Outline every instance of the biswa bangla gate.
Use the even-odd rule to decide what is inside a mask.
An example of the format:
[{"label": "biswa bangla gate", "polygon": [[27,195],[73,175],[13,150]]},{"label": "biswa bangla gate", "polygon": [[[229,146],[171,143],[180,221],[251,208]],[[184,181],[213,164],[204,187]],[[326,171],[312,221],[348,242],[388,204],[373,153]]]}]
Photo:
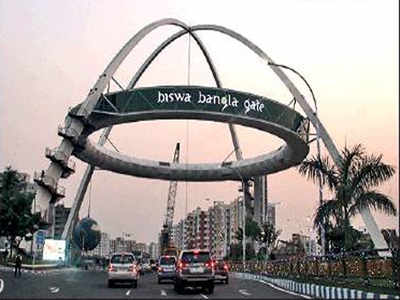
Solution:
[{"label": "biswa bangla gate", "polygon": [[[85,100],[70,110],[66,116],[64,126],[59,128],[58,134],[63,138],[57,149],[46,149],[46,156],[52,161],[47,170],[35,173],[34,179],[38,184],[38,191],[36,195],[36,210],[40,211],[43,219],[54,225],[54,205],[66,192],[57,182],[62,178],[67,178],[75,170],[70,158],[72,154],[88,164],[75,198],[61,239],[68,239],[82,203],[85,192],[96,167],[105,170],[134,176],[169,180],[192,181],[208,181],[241,180],[278,172],[297,165],[306,157],[309,151],[309,128],[311,123],[322,140],[335,163],[339,165],[341,157],[331,138],[313,110],[279,66],[258,47],[243,36],[225,27],[214,25],[204,25],[188,26],[177,19],[162,19],[144,27],[129,40],[109,64],[89,92]],[[236,161],[196,164],[173,163],[158,161],[130,156],[105,148],[104,145],[114,125],[126,123],[160,119],[191,119],[224,122],[228,124],[236,156]],[[197,35],[196,31],[217,31],[241,42],[257,55],[262,58],[288,89],[305,114],[304,116],[288,106],[269,98],[239,91],[222,88],[218,74],[211,58],[205,46]],[[192,86],[156,86],[136,89],[135,85],[151,63],[167,46],[185,34],[189,34],[195,40],[206,60],[215,81],[216,87]],[[159,27],[173,25],[181,30],[169,37],[153,51],[132,78],[125,90],[114,77],[114,74],[134,47],[148,34]],[[272,134],[280,138],[283,142],[282,146],[271,152],[243,160],[234,124],[255,128]],[[362,216],[377,248],[388,248],[369,210],[364,210]],[[100,138],[97,143],[92,142],[89,137],[94,131],[103,130]],[[115,92],[106,92],[111,83],[117,84],[122,90]]]}]

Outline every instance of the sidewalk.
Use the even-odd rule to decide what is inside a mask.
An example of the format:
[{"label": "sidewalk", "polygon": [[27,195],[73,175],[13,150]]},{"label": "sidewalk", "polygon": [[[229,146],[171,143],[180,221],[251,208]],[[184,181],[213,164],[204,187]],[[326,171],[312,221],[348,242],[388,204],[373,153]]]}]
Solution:
[{"label": "sidewalk", "polygon": [[[36,274],[41,273],[41,274],[46,273],[52,271],[65,271],[75,269],[75,268],[67,266],[61,266],[57,264],[42,264],[34,265],[26,264],[22,264],[21,271],[22,272],[27,273],[27,272]],[[0,270],[6,271],[10,271],[14,272],[14,263],[9,263],[6,265],[0,265]]]}]

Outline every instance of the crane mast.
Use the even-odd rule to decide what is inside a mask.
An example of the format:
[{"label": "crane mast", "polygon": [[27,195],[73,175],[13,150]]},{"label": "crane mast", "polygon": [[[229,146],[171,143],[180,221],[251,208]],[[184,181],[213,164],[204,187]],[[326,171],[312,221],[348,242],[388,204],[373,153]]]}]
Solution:
[{"label": "crane mast", "polygon": [[[169,248],[174,248],[171,239],[171,235],[174,215],[175,201],[177,189],[177,181],[170,181],[169,189],[168,193],[167,208],[165,219],[161,233],[161,239],[160,243],[161,247],[161,255],[165,254]],[[173,163],[179,163],[180,143],[177,143],[176,146],[173,158]]]}]

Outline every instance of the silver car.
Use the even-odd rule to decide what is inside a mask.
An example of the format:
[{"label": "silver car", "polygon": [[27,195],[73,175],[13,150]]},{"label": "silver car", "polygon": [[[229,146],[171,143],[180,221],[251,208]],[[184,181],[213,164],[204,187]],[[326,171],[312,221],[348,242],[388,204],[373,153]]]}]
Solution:
[{"label": "silver car", "polygon": [[132,253],[114,253],[111,257],[109,266],[108,267],[108,287],[113,287],[114,283],[119,282],[130,282],[135,289],[136,289],[139,277],[139,273],[137,267],[137,263]]},{"label": "silver car", "polygon": [[195,287],[200,286],[207,289],[209,294],[213,294],[214,290],[214,282],[215,276],[214,263],[210,256],[210,252],[207,250],[193,249],[195,250],[182,250],[179,256],[177,265],[176,274],[174,285],[174,289],[180,294],[186,286]]},{"label": "silver car", "polygon": [[157,273],[158,281],[158,283],[160,283],[164,280],[175,280],[176,270],[175,263],[176,265],[176,260],[177,260],[175,256],[161,256],[159,260],[159,265]]}]

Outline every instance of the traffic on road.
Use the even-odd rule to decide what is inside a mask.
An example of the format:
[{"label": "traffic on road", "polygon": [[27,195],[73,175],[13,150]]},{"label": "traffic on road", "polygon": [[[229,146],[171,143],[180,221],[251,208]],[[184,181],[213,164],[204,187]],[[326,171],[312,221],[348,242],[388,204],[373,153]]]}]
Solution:
[{"label": "traffic on road", "polygon": [[169,299],[173,298],[190,299],[211,299],[215,298],[242,299],[266,299],[270,298],[289,299],[301,298],[301,297],[278,290],[260,281],[256,281],[240,279],[230,276],[229,284],[223,283],[215,280],[213,294],[208,293],[209,291],[201,286],[188,285],[183,289],[178,292],[174,287],[174,280],[163,280],[159,284],[157,271],[152,271],[146,272],[138,277],[137,283],[134,287],[130,281],[122,281],[112,285],[112,287],[108,287],[109,274],[108,270],[89,270],[74,268],[67,268],[47,271],[38,273],[30,272],[23,270],[21,277],[14,277],[13,268],[2,268],[0,271],[0,299],[17,298],[38,298],[42,299],[61,298],[147,298],[162,298]]}]

